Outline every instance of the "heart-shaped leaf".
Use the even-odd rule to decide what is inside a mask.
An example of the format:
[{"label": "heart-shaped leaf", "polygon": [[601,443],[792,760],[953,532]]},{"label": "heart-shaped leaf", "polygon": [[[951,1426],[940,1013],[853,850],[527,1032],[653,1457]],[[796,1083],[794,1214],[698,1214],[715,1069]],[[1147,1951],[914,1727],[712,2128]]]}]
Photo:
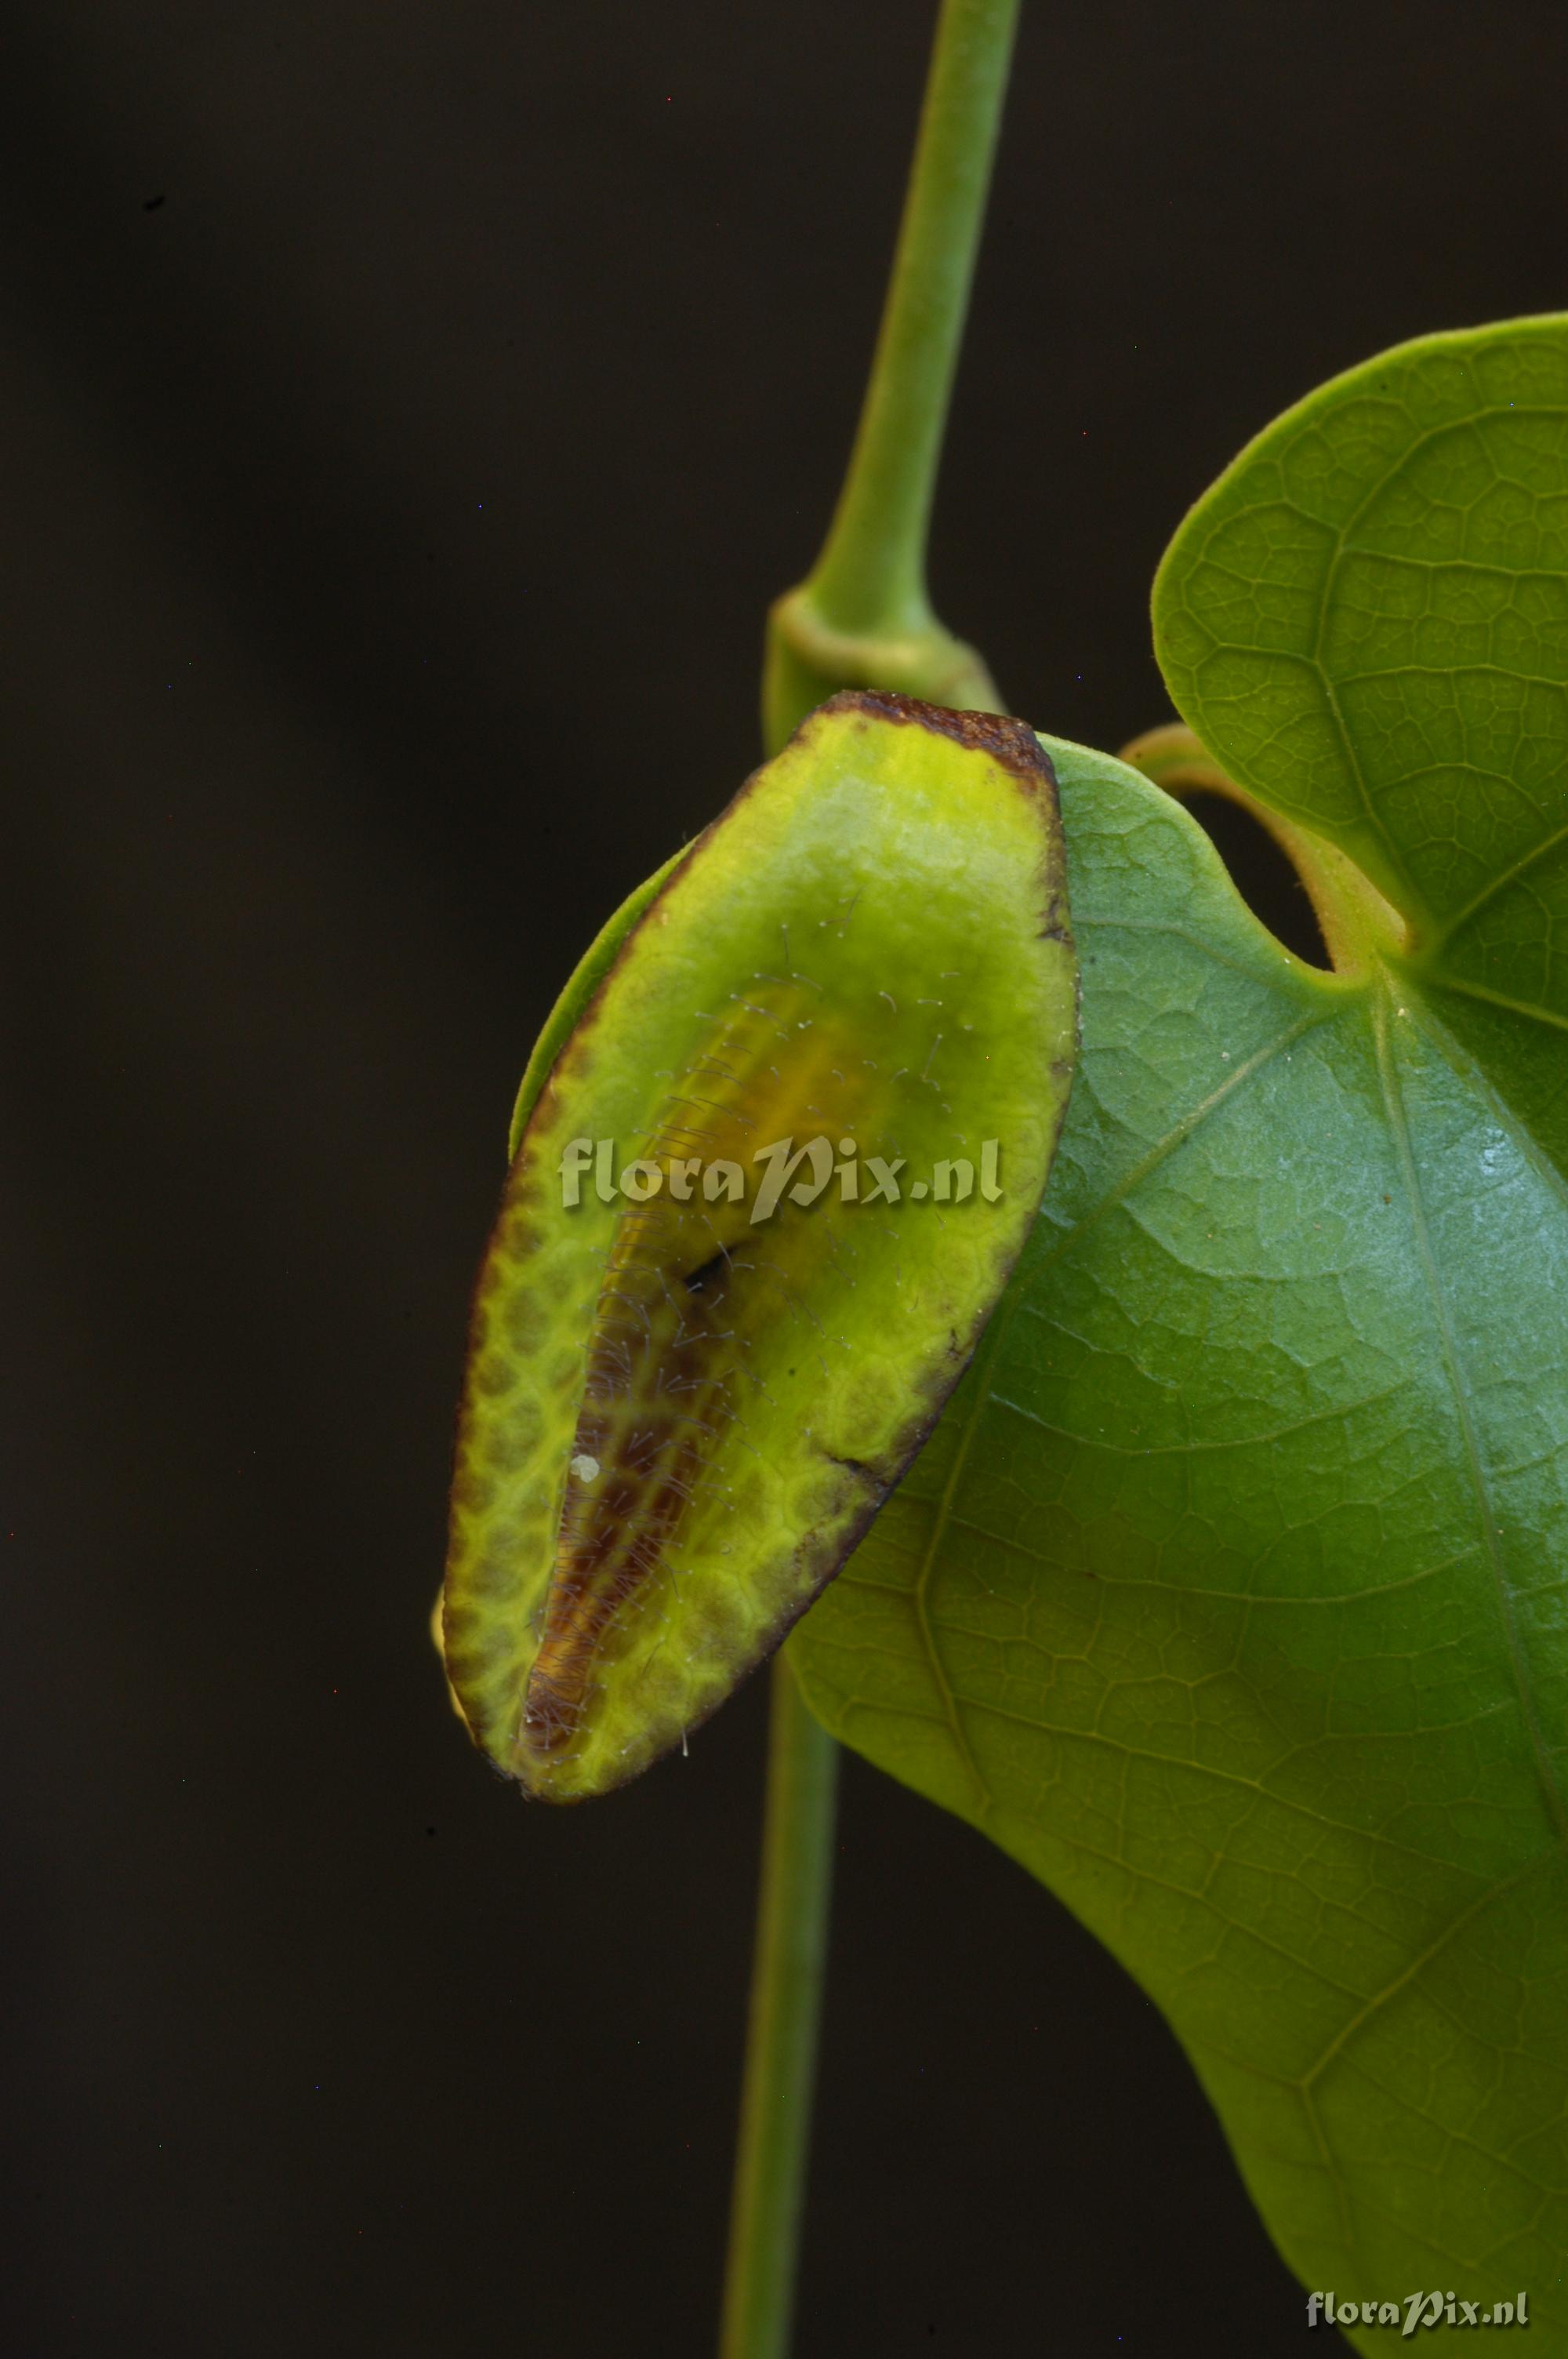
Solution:
[{"label": "heart-shaped leaf", "polygon": [[974,1366],[873,1533],[790,1644],[810,1702],[846,1742],[982,1828],[1070,1902],[1163,2007],[1215,2101],[1261,2212],[1307,2285],[1379,2301],[1439,2284],[1484,2307],[1526,2291],[1545,2348],[1568,2348],[1568,1907],[1563,1771],[1568,1703],[1568,1196],[1563,1186],[1565,980],[1553,957],[1568,810],[1568,324],[1553,320],[1410,347],[1335,383],[1257,441],[1184,526],[1160,576],[1160,643],[1177,701],[1235,778],[1360,860],[1400,919],[1326,850],[1315,864],[1343,971],[1328,976],[1294,961],[1246,913],[1196,824],[1145,780],[1109,758],[1045,741],[1059,776],[1084,990],[1082,1056],[1067,1126],[1039,1222]]},{"label": "heart-shaped leaf", "polygon": [[1548,317],[1407,344],[1332,382],[1264,431],[1193,512],[1169,549],[1155,587],[1155,632],[1175,702],[1226,769],[1276,809],[1342,847],[1410,920],[1410,967],[1433,1013],[1509,1099],[1538,1146],[1568,1170],[1568,318]]}]

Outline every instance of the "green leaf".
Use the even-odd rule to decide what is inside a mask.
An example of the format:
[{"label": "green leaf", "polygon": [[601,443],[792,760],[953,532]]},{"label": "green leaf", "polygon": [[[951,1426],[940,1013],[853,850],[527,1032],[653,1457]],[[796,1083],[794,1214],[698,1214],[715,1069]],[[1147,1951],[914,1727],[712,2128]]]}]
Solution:
[{"label": "green leaf", "polygon": [[1410,921],[1410,974],[1455,1042],[1472,1053],[1559,1169],[1568,1169],[1568,317],[1549,317],[1423,340],[1394,350],[1322,387],[1255,440],[1193,512],[1171,546],[1155,585],[1155,623],[1162,660],[1178,706],[1231,777],[1351,854]]},{"label": "green leaf", "polygon": [[943,1406],[1011,1270],[1039,1203],[1064,1111],[1076,1043],[1076,968],[1065,916],[1060,826],[1050,768],[1024,724],[872,694],[843,694],[819,710],[702,836],[614,916],[566,989],[524,1078],[506,1191],[475,1298],[440,1636],[454,1698],[477,1743],[533,1793],[563,1801],[606,1790],[681,1740],[776,1643],[848,1554]]},{"label": "green leaf", "polygon": [[969,1375],[899,1495],[791,1647],[810,1701],[844,1739],[991,1833],[1094,1926],[1166,2012],[1217,2107],[1263,2217],[1308,2286],[1366,2300],[1439,2285],[1485,2307],[1525,2290],[1549,2350],[1568,2350],[1568,1886],[1563,1770],[1568,1734],[1568,974],[1556,955],[1568,905],[1568,321],[1548,319],[1405,347],[1330,385],[1264,433],[1189,516],[1162,567],[1155,600],[1160,654],[1177,702],[1231,777],[1281,817],[1323,913],[1339,973],[1303,968],[1247,915],[1194,822],[1146,782],[1105,757],[1055,746],[1084,988],[1082,1063],[1043,1214]]},{"label": "green leaf", "polygon": [[1562,2275],[1568,2235],[1568,1886],[1563,1850],[1563,1563],[1568,1539],[1568,1343],[1554,1310],[1568,1288],[1568,1214],[1562,1181],[1422,1000],[1377,955],[1346,978],[1303,967],[1249,917],[1195,822],[1152,786],[1110,758],[1045,740],[1060,781],[1083,988],[1083,1047],[1067,1123],[1039,1222],[968,1377],[868,1539],[790,1643],[809,1702],[840,1738],[982,1829],[1072,1905],[1162,2006],[1217,2107],[1262,2215],[1308,2286],[1386,2299],[1436,2283],[1489,2301],[1527,2288],[1540,2326],[1568,2335]]}]

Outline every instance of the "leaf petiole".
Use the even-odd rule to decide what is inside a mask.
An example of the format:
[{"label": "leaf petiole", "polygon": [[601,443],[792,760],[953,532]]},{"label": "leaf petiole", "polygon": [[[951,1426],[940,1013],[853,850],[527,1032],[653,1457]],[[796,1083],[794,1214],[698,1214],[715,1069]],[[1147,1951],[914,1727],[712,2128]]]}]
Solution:
[{"label": "leaf petiole", "polygon": [[1180,802],[1195,794],[1214,794],[1238,804],[1273,838],[1294,867],[1310,899],[1337,975],[1353,978],[1369,972],[1379,958],[1404,949],[1407,930],[1404,921],[1354,861],[1326,839],[1291,821],[1232,780],[1189,727],[1178,722],[1149,730],[1122,748],[1119,758]]}]

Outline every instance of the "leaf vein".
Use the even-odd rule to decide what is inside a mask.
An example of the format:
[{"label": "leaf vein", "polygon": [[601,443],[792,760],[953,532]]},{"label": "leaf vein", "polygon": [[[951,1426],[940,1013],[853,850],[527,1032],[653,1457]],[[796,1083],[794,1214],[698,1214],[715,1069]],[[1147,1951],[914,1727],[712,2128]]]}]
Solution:
[{"label": "leaf vein", "polygon": [[1454,1406],[1497,1598],[1510,1669],[1539,1781],[1560,1842],[1568,1836],[1568,1818],[1559,1783],[1551,1765],[1534,1703],[1501,1552],[1501,1540],[1442,1276],[1428,1227],[1399,1078],[1388,1034],[1388,1000],[1377,1011],[1374,1027],[1379,1078],[1400,1158],[1418,1250],[1433,1303],[1443,1360]]}]

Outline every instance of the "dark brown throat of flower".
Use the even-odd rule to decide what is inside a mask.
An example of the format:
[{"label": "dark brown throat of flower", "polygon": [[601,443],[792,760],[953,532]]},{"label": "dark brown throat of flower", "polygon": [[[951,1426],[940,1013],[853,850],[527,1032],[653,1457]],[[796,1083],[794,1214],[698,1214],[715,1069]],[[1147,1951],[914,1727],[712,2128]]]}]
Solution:
[{"label": "dark brown throat of flower", "polygon": [[593,1704],[599,1675],[653,1612],[678,1603],[682,1529],[705,1490],[720,1439],[745,1421],[760,1384],[759,1345],[816,1268],[843,1248],[829,1202],[805,1208],[784,1200],[765,1224],[753,1224],[758,1149],[782,1140],[840,1136],[877,1096],[878,1072],[817,1010],[806,985],[760,979],[752,995],[716,1021],[710,1042],[679,1080],[642,1158],[663,1175],[657,1194],[622,1208],[600,1293],[538,1650],[528,1676],[520,1735],[523,1748],[541,1764],[568,1752]]}]

